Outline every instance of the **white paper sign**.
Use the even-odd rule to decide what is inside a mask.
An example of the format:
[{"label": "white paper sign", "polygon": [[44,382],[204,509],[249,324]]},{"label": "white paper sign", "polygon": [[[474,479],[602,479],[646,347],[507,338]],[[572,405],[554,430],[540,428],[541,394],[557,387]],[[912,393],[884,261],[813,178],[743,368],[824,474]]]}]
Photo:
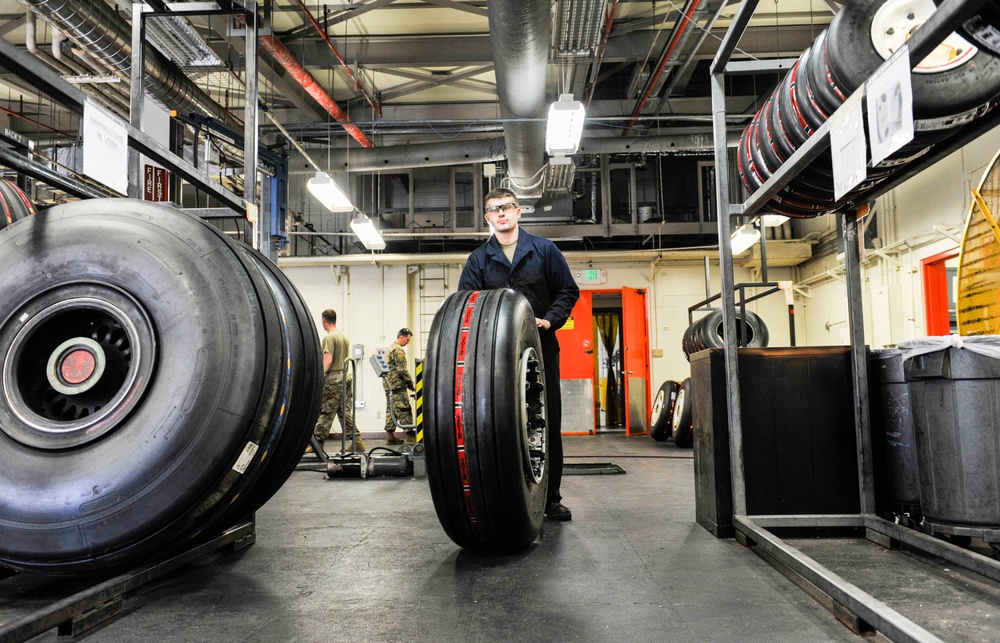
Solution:
[{"label": "white paper sign", "polygon": [[872,75],[867,84],[867,116],[871,148],[871,166],[879,163],[912,139],[914,134],[912,103],[912,91],[908,47],[902,47]]},{"label": "white paper sign", "polygon": [[95,105],[88,99],[84,105],[83,140],[83,172],[91,178],[122,194],[126,194],[128,189],[128,136],[126,126],[115,117]]},{"label": "white paper sign", "polygon": [[[846,108],[844,119],[831,120],[830,143],[834,184],[835,200],[839,200],[867,177],[866,155],[867,147],[863,124],[863,112],[860,99],[848,101],[838,112],[839,114]],[[860,97],[859,92],[854,95]]]}]

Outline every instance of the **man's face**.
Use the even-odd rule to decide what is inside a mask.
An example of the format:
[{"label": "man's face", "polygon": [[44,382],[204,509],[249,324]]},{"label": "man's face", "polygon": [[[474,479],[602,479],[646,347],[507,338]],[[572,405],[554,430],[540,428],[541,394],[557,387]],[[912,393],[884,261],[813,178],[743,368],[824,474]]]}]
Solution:
[{"label": "man's face", "polygon": [[490,199],[486,202],[486,210],[485,217],[487,222],[491,224],[496,232],[507,232],[513,230],[517,227],[521,212],[520,208],[515,205],[513,198],[508,196]]},{"label": "man's face", "polygon": [[407,346],[410,341],[412,337],[411,335],[404,335],[397,338],[397,341],[401,347]]}]

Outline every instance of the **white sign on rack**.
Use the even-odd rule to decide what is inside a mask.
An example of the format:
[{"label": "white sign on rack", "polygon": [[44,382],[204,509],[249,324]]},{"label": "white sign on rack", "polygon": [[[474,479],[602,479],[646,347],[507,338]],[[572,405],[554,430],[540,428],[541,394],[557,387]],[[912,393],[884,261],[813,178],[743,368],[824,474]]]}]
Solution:
[{"label": "white sign on rack", "polygon": [[867,112],[871,150],[871,166],[878,164],[912,139],[914,134],[910,61],[907,47],[900,47],[870,78],[867,83]]},{"label": "white sign on rack", "polygon": [[836,113],[845,115],[831,118],[830,143],[834,185],[834,200],[839,200],[865,179],[867,170],[866,159],[867,146],[863,124],[862,107],[859,93],[854,93]]},{"label": "white sign on rack", "polygon": [[128,134],[125,125],[114,116],[94,104],[88,98],[84,104],[83,127],[83,172],[91,178],[122,194],[126,194],[128,190]]}]

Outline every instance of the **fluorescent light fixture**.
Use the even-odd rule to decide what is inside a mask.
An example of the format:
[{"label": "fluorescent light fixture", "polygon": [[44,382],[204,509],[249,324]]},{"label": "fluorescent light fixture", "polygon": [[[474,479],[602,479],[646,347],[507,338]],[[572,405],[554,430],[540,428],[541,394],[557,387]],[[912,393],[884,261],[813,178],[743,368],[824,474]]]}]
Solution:
[{"label": "fluorescent light fixture", "polygon": [[363,213],[359,213],[359,215],[351,221],[351,227],[353,231],[359,238],[365,247],[370,250],[382,250],[386,248],[386,243],[374,225],[371,219]]},{"label": "fluorescent light fixture", "polygon": [[350,212],[355,209],[349,198],[337,184],[332,179],[329,174],[322,172],[317,172],[315,177],[311,178],[307,183],[307,188],[316,199],[329,210],[333,212]]},{"label": "fluorescent light fixture", "polygon": [[764,214],[760,216],[761,223],[766,227],[776,227],[780,226],[790,219],[788,217],[783,215],[773,214]]},{"label": "fluorescent light fixture", "polygon": [[546,152],[551,156],[561,155],[566,156],[575,154],[578,149],[582,134],[585,116],[585,110],[581,102],[573,100],[572,94],[561,94],[558,100],[549,107],[546,135]]},{"label": "fluorescent light fixture", "polygon": [[748,249],[760,240],[761,234],[759,230],[748,223],[741,226],[733,232],[731,244],[732,252],[734,256],[740,254]]}]

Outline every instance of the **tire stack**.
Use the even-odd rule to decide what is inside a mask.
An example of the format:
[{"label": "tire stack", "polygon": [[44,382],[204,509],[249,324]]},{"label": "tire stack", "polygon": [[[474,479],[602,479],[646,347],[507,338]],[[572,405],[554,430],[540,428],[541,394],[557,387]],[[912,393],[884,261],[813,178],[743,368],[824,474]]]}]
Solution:
[{"label": "tire stack", "polygon": [[126,199],[99,199],[58,206],[5,228],[0,235],[0,251],[8,268],[0,277],[0,526],[0,562],[16,570],[61,575],[108,573],[163,557],[218,533],[249,516],[273,495],[293,471],[307,443],[318,414],[321,389],[321,354],[309,311],[292,285],[271,262],[198,219],[168,207]]},{"label": "tire stack", "polygon": [[12,224],[35,213],[35,209],[33,205],[23,192],[12,182],[4,178],[0,178],[0,229]]},{"label": "tire stack", "polygon": [[[690,355],[699,351],[712,348],[722,348],[724,344],[724,328],[722,310],[716,310],[695,322],[685,330],[682,339],[682,348],[686,357],[690,362]],[[762,319],[750,310],[746,310],[745,318],[738,309],[736,315],[736,323],[737,337],[741,346],[750,347],[767,347],[769,340],[769,332]]]},{"label": "tire stack", "polygon": [[[753,194],[901,44],[934,10],[933,0],[861,0],[845,4],[825,31],[803,53],[743,131],[737,150],[737,167],[742,183]],[[924,153],[963,126],[991,110],[1000,91],[1000,60],[994,51],[977,48],[954,34],[911,73],[915,135],[914,139],[868,171],[867,178],[839,201],[834,198],[831,156],[827,149],[774,196],[765,207],[776,213],[795,218],[809,218],[833,212]],[[900,97],[882,97],[887,110],[899,107],[892,103]]]}]

